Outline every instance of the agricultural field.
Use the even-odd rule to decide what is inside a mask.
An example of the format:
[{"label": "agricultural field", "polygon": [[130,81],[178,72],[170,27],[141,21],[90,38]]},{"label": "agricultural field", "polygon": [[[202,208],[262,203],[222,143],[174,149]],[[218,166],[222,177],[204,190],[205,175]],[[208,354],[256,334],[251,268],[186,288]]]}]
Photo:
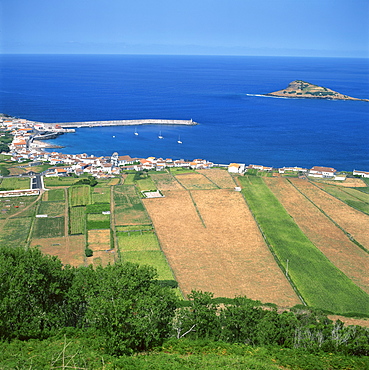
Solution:
[{"label": "agricultural field", "polygon": [[145,176],[147,177],[142,177],[141,175],[140,179],[136,180],[136,183],[139,190],[142,191],[157,190],[155,184],[149,175]]},{"label": "agricultural field", "polygon": [[110,203],[98,203],[96,204],[90,204],[86,206],[86,213],[93,214],[100,214],[103,212],[110,212],[111,210],[111,208]]},{"label": "agricultural field", "polygon": [[152,230],[153,228],[152,224],[144,225],[140,224],[142,225],[130,225],[116,226],[116,228],[115,228],[117,232],[136,231],[145,231]]},{"label": "agricultural field", "polygon": [[52,255],[57,256],[61,260],[64,265],[69,265],[77,267],[85,265],[85,246],[86,244],[84,235],[76,235],[74,236],[46,238],[39,239],[35,238],[31,240],[31,246],[38,246],[43,253]]},{"label": "agricultural field", "polygon": [[136,188],[133,186],[119,185],[114,187],[114,217],[116,226],[123,225],[132,225],[147,224],[151,223],[151,222],[144,207],[140,198],[137,193]]},{"label": "agricultural field", "polygon": [[51,189],[43,194],[43,196],[46,198],[43,200],[50,201],[65,201],[65,193],[64,189]]},{"label": "agricultural field", "polygon": [[228,172],[227,169],[212,168],[214,169],[198,170],[197,171],[197,172],[203,175],[218,186],[220,188],[229,189],[233,189],[236,185],[236,184],[232,177]]},{"label": "agricultural field", "polygon": [[109,264],[114,264],[117,258],[116,254],[114,250],[108,250],[104,251],[95,251],[91,257],[85,257],[87,265],[91,265],[95,268],[101,266],[105,267]]},{"label": "agricultural field", "polygon": [[207,191],[173,191],[164,192],[165,198],[145,199],[144,203],[151,217],[163,251],[176,277],[182,291],[186,296],[194,289],[213,292],[215,296],[232,297],[236,295],[245,295],[250,298],[267,302],[275,302],[282,306],[292,306],[300,302],[292,288],[274,260],[262,238],[257,226],[240,193],[228,190],[219,189]]},{"label": "agricultural field", "polygon": [[110,229],[110,215],[100,214],[94,214],[88,213],[87,216],[87,230],[100,229]]},{"label": "agricultural field", "polygon": [[298,190],[294,188],[290,182],[282,178],[266,178],[265,182],[299,227],[315,246],[320,249],[329,260],[363,290],[369,293],[369,254],[350,241],[346,234],[332,222],[313,204],[304,197]]},{"label": "agricultural field", "polygon": [[[328,259],[307,237],[301,230],[267,186],[262,178],[254,176],[238,177],[242,187],[242,191],[256,219],[265,235],[267,240],[278,259],[280,264],[292,280],[308,305],[340,313],[356,312],[369,314],[369,295],[362,290],[337,268]],[[291,177],[290,181],[300,180]]]},{"label": "agricultural field", "polygon": [[65,204],[64,202],[46,201],[41,201],[40,205],[38,209],[38,214],[45,214],[49,216],[47,217],[59,217],[64,215],[65,211]]},{"label": "agricultural field", "polygon": [[124,255],[125,252],[132,251],[157,250],[160,250],[158,239],[153,231],[128,231],[126,232],[118,232],[117,235],[119,248]]},{"label": "agricultural field", "polygon": [[65,224],[65,217],[47,217],[45,218],[36,218],[34,222],[33,232],[32,237],[37,239],[42,238],[50,238],[64,236]]},{"label": "agricultural field", "polygon": [[10,218],[7,220],[0,220],[0,230],[1,228],[0,237],[0,244],[6,246],[15,247],[22,246],[26,246],[28,236],[32,223],[32,217],[23,217],[21,218]]},{"label": "agricultural field", "polygon": [[312,183],[298,179],[291,179],[292,184],[317,206],[346,232],[348,233],[367,250],[369,250],[369,235],[368,231],[369,227],[369,216],[361,212],[356,210],[334,197],[328,194]]},{"label": "agricultural field", "polygon": [[90,185],[78,185],[76,186],[71,186],[68,190],[69,201],[69,205],[72,207],[77,206],[85,206],[91,203]]},{"label": "agricultural field", "polygon": [[330,194],[344,202],[350,206],[356,209],[369,215],[369,194],[360,191],[355,188],[348,188],[337,186],[322,184],[317,185]]},{"label": "agricultural field", "polygon": [[79,178],[69,177],[44,177],[44,185],[46,188],[51,187],[68,187],[80,180]]},{"label": "agricultural field", "polygon": [[124,185],[134,185],[135,183],[135,175],[134,173],[130,173],[130,174],[123,175],[122,177],[124,180]]},{"label": "agricultural field", "polygon": [[37,196],[25,196],[23,197],[18,197],[0,198],[0,218],[7,218],[12,216],[25,217],[34,216],[36,211],[37,203],[36,204]]},{"label": "agricultural field", "polygon": [[89,229],[87,238],[88,246],[89,248],[94,251],[109,250],[111,249],[111,233],[109,229],[102,229],[100,230],[90,230]]},{"label": "agricultural field", "polygon": [[86,207],[84,206],[79,206],[77,207],[70,207],[69,212],[69,231],[71,235],[82,234],[86,233]]},{"label": "agricultural field", "polygon": [[31,179],[29,177],[21,178],[16,177],[14,178],[2,178],[2,179],[0,183],[0,188],[3,190],[17,190],[30,189],[30,184]]},{"label": "agricultural field", "polygon": [[179,183],[171,174],[171,173],[166,172],[162,171],[164,172],[159,172],[150,174],[150,176],[154,182],[156,186],[157,189],[162,190],[183,190],[183,188]]},{"label": "agricultural field", "polygon": [[110,186],[95,186],[93,189],[91,196],[92,196],[92,203],[110,203]]},{"label": "agricultural field", "polygon": [[183,187],[188,190],[199,190],[215,189],[219,188],[212,182],[207,178],[199,173],[198,173],[192,172],[194,173],[188,173],[180,174],[176,175],[176,178]]}]

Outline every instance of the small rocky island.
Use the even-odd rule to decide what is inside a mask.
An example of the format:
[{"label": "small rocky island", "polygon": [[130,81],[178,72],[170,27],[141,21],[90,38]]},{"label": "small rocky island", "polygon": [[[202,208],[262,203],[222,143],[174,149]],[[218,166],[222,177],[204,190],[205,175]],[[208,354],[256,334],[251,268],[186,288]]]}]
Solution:
[{"label": "small rocky island", "polygon": [[295,80],[290,83],[286,88],[272,93],[264,94],[266,96],[271,96],[293,98],[325,99],[344,100],[369,101],[369,99],[364,99],[354,98],[334,91],[328,88],[323,87],[316,85],[300,80]]}]

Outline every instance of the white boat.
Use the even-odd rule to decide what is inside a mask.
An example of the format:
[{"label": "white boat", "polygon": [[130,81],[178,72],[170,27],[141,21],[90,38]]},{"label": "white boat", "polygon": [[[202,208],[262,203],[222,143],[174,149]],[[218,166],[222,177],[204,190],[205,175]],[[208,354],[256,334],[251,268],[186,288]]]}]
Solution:
[{"label": "white boat", "polygon": [[134,135],[138,136],[139,135],[137,131],[137,129],[135,129]]},{"label": "white boat", "polygon": [[161,133],[161,132],[160,130],[158,137],[159,139],[163,139],[163,137]]},{"label": "white boat", "polygon": [[182,144],[182,141],[180,139],[180,135],[177,141],[177,143]]}]

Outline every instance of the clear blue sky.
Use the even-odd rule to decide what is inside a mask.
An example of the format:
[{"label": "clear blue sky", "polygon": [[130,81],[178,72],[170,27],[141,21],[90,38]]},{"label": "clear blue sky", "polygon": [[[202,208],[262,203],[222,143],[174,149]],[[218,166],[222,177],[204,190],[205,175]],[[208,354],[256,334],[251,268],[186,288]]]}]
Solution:
[{"label": "clear blue sky", "polygon": [[171,54],[260,55],[369,57],[369,0],[167,0],[0,0],[0,52],[5,53],[50,53]]}]

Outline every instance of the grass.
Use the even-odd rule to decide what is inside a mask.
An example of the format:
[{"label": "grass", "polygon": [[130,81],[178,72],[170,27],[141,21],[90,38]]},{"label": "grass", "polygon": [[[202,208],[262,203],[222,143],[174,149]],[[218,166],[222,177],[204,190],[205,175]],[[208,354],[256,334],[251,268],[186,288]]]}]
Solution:
[{"label": "grass", "polygon": [[18,178],[14,177],[16,178],[3,178],[0,184],[1,191],[2,190],[17,190],[30,189],[30,178],[27,177],[23,178]]},{"label": "grass", "polygon": [[117,226],[116,229],[117,232],[137,231],[143,231],[152,230],[153,228],[152,224],[148,224],[150,225],[131,225]]},{"label": "grass", "polygon": [[42,201],[38,210],[38,214],[46,214],[50,217],[56,217],[63,216],[65,211],[65,204],[64,202],[60,202]]},{"label": "grass", "polygon": [[143,231],[145,232],[137,231],[133,231],[129,232],[118,232],[117,235],[119,248],[123,254],[128,251],[156,250],[160,250],[159,243],[155,233],[152,231]]},{"label": "grass", "polygon": [[146,265],[154,267],[157,271],[159,280],[175,280],[172,272],[162,251],[158,250],[142,250],[138,251],[129,251],[121,253],[121,257],[124,262],[130,262],[137,263],[141,265]]},{"label": "grass", "polygon": [[109,229],[110,227],[110,215],[94,214],[88,214],[87,217],[87,228],[88,230],[99,229]]},{"label": "grass", "polygon": [[65,201],[65,193],[63,189],[52,189],[47,192],[48,196],[48,201]]},{"label": "grass", "polygon": [[0,219],[8,217],[18,213],[17,217],[25,217],[34,216],[36,211],[36,203],[28,208],[26,208],[38,198],[35,196],[26,196],[24,197],[18,197],[0,198]]},{"label": "grass", "polygon": [[49,217],[45,218],[36,218],[35,220],[33,232],[33,238],[48,238],[64,236],[64,224],[65,220],[64,217],[58,217],[52,218]]},{"label": "grass", "polygon": [[135,183],[135,174],[127,174],[124,181],[124,185],[134,185]]},{"label": "grass", "polygon": [[286,270],[288,261],[288,274],[296,286],[308,305],[338,313],[359,312],[369,314],[369,296],[358,287],[345,275],[330,262],[310,241],[303,233],[260,177],[251,176],[239,177],[243,194],[257,221],[283,269]]},{"label": "grass", "polygon": [[70,208],[69,221],[69,226],[70,234],[73,235],[80,234],[84,234],[86,229],[86,207],[84,206],[81,206],[77,207],[72,207]]},{"label": "grass", "polygon": [[115,216],[115,223],[118,225],[146,224],[150,223],[150,220],[139,196],[138,195],[134,186],[119,185],[114,187]]},{"label": "grass", "polygon": [[171,174],[174,176],[180,174],[191,173],[196,172],[195,170],[191,169],[176,167],[173,167],[169,169]]},{"label": "grass", "polygon": [[46,188],[55,186],[58,187],[68,187],[80,180],[80,178],[68,177],[44,177],[44,184]]},{"label": "grass", "polygon": [[32,222],[32,217],[23,217],[21,218],[12,218],[8,220],[1,220],[0,227],[1,231],[0,236],[0,241],[1,245],[6,246],[14,247],[25,246],[29,232]]},{"label": "grass", "polygon": [[70,206],[83,206],[87,205],[91,203],[90,186],[88,185],[80,185],[76,186],[72,186],[68,189],[69,203]]},{"label": "grass", "polygon": [[140,179],[136,181],[138,187],[140,191],[157,190],[156,186],[151,177],[147,176],[148,177],[140,178]]},{"label": "grass", "polygon": [[326,185],[320,185],[321,188],[326,191],[330,194],[344,202],[350,206],[364,213],[369,214],[369,194],[360,191],[352,188],[343,188],[338,186]]},{"label": "grass", "polygon": [[93,191],[91,195],[92,197],[92,203],[109,203],[110,201],[110,187],[106,186],[97,186],[93,188]]},{"label": "grass", "polygon": [[111,211],[110,210],[110,203],[99,203],[97,204],[91,204],[87,205],[86,209],[86,213],[93,214],[100,214],[103,212]]}]

